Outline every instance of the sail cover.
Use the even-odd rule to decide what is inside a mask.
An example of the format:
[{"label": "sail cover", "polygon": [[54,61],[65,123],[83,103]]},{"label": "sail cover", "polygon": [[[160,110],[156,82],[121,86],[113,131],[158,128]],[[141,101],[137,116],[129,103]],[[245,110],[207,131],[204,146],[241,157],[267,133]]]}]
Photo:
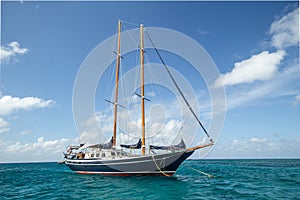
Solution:
[{"label": "sail cover", "polygon": [[142,144],[141,137],[138,142],[135,144],[128,145],[124,144],[122,144],[119,146],[126,148],[136,149],[140,149]]},{"label": "sail cover", "polygon": [[113,145],[113,136],[110,141],[107,143],[101,144],[97,144],[89,146],[87,147],[89,148],[94,148],[107,149],[111,149]]},{"label": "sail cover", "polygon": [[160,146],[150,145],[150,149],[166,150],[173,150],[182,149],[186,148],[186,146],[183,140],[182,138],[180,143],[176,145],[166,146]]}]

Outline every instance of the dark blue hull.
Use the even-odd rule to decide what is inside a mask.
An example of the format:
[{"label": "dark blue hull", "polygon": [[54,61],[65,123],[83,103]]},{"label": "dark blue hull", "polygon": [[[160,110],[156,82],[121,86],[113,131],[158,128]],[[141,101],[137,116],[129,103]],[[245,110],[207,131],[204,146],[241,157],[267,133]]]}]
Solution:
[{"label": "dark blue hull", "polygon": [[183,161],[187,159],[195,151],[182,151],[178,152],[168,153],[156,155],[151,155],[136,157],[129,157],[121,159],[102,160],[100,159],[66,159],[66,164],[69,168],[77,173],[86,174],[92,174],[115,175],[171,175],[175,173],[177,169]]}]

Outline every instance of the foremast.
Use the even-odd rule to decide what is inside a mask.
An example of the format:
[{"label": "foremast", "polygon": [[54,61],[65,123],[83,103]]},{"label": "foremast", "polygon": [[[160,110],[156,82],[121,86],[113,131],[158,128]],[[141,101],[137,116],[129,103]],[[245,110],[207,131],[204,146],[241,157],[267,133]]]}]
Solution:
[{"label": "foremast", "polygon": [[[140,66],[141,68],[140,72],[141,80],[141,109],[141,119],[142,135],[141,139],[142,145],[141,144],[142,151],[142,155],[145,155],[145,99],[144,94],[145,96],[144,83],[144,27],[142,23],[140,26],[140,46],[139,44],[140,50]],[[121,28],[121,21],[118,21],[118,47],[117,51],[116,68],[116,75],[115,86],[116,84],[115,90],[114,109],[114,125],[112,142],[113,146],[116,146],[116,138],[117,122],[117,118],[118,98],[118,88],[119,76],[120,60],[121,56],[120,52]]]}]

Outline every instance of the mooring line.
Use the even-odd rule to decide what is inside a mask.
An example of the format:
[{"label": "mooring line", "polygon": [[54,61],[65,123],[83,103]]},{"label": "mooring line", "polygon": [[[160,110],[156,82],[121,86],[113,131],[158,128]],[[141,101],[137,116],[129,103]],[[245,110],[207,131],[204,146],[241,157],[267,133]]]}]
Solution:
[{"label": "mooring line", "polygon": [[163,175],[168,177],[172,175],[167,174],[161,170],[159,166],[158,166],[154,157],[154,155],[152,155],[153,160],[157,168]]},{"label": "mooring line", "polygon": [[214,178],[214,176],[212,175],[199,170],[192,167],[187,167],[195,171],[208,177],[209,178]]}]

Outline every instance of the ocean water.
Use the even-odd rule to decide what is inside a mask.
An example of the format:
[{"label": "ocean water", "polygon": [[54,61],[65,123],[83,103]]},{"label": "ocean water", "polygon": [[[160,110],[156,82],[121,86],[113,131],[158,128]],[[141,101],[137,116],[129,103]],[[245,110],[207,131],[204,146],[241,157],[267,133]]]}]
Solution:
[{"label": "ocean water", "polygon": [[[97,175],[79,175],[69,170],[67,166],[54,163],[0,164],[0,199],[300,199],[300,159],[286,159],[282,160],[191,160],[185,161],[174,176],[170,177],[158,177],[112,177]],[[199,170],[215,176],[210,178],[200,173]]]}]

